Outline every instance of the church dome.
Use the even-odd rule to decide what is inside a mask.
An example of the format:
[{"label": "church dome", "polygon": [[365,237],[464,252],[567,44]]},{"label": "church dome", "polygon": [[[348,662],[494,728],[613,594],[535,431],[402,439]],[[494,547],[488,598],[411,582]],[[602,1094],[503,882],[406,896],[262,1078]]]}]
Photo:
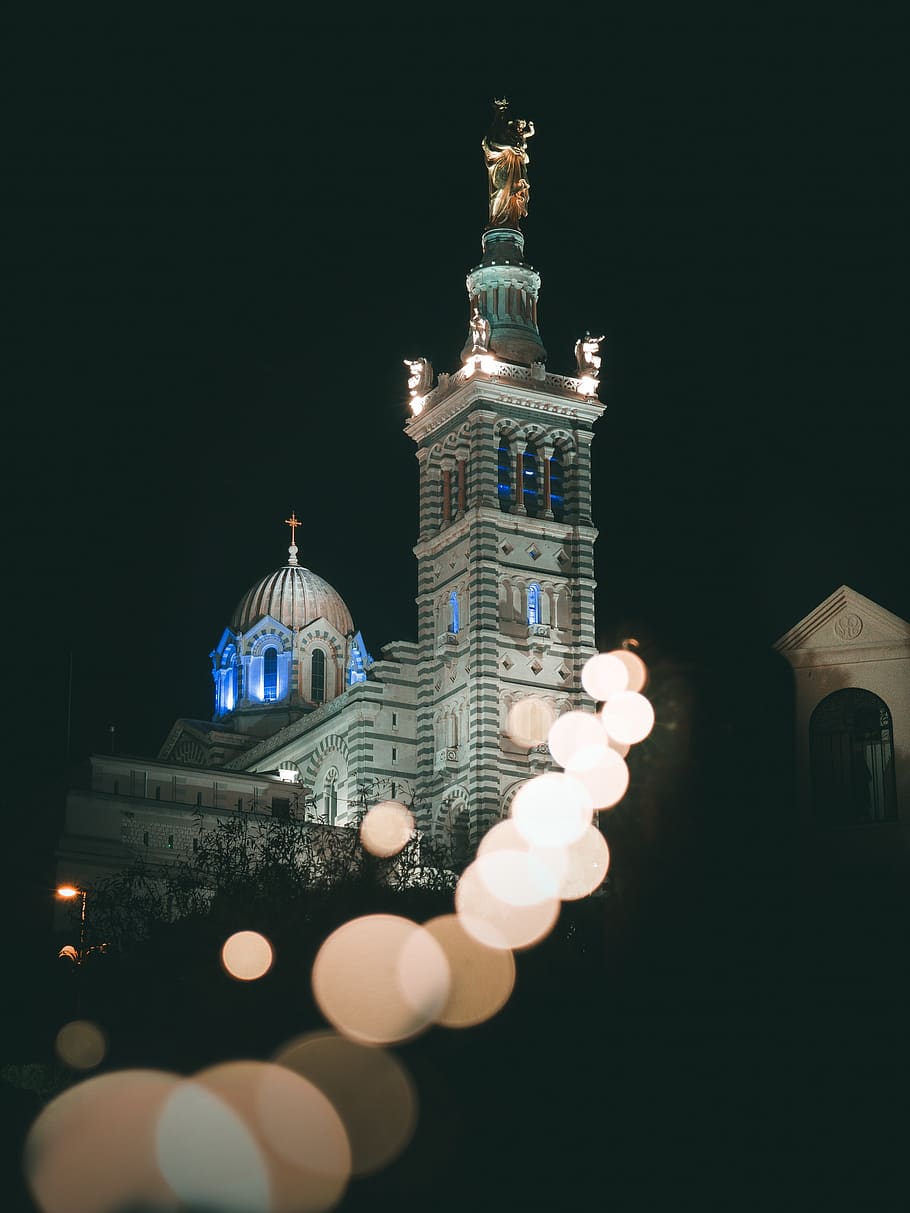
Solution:
[{"label": "church dome", "polygon": [[322,617],[344,636],[354,633],[352,617],[344,601],[334,588],[323,579],[297,562],[297,547],[293,543],[289,549],[288,564],[263,578],[247,592],[233,613],[231,627],[234,632],[245,632],[266,614],[289,628],[301,628]]}]

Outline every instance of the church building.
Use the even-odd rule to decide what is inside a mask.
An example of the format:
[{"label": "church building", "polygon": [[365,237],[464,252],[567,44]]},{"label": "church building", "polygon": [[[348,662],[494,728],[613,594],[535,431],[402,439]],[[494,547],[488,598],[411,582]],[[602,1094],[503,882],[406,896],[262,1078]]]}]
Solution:
[{"label": "church building", "polygon": [[489,223],[481,235],[481,260],[467,273],[467,334],[452,334],[461,361],[437,377],[427,358],[408,359],[406,436],[414,443],[419,481],[419,517],[416,521],[418,640],[387,643],[373,658],[339,591],[299,562],[294,512],[286,521],[291,540],[286,561],[254,583],[233,610],[211,653],[214,709],[211,720],[177,719],[155,759],[94,754],[86,787],[69,792],[58,858],[61,878],[88,883],[121,868],[139,854],[154,862],[191,853],[205,820],[252,812],[349,827],[378,800],[401,799],[411,808],[422,836],[457,860],[467,858],[488,828],[507,812],[513,792],[524,780],[553,766],[546,745],[519,745],[504,730],[510,707],[529,694],[544,700],[554,715],[593,704],[581,688],[581,668],[594,651],[594,543],[591,497],[591,453],[595,424],[605,411],[598,397],[601,339],[586,334],[575,343],[575,375],[550,373],[537,318],[541,276],[526,259],[520,220],[527,212],[527,142],[534,125],[509,116],[508,102],[498,100],[483,151],[489,179]]}]

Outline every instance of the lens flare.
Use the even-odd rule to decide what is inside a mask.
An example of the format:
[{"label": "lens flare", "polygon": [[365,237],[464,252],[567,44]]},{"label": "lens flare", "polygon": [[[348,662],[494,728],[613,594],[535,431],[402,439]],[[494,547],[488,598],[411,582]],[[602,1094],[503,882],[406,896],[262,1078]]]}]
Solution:
[{"label": "lens flare", "polygon": [[436,940],[446,955],[451,975],[449,997],[437,1017],[437,1023],[447,1028],[468,1028],[492,1018],[507,1002],[514,988],[516,967],[513,953],[508,949],[489,947],[467,931],[457,913],[435,917],[423,925]]},{"label": "lens flare", "polygon": [[606,700],[610,695],[628,688],[629,674],[627,667],[614,653],[598,653],[587,660],[582,670],[581,679],[584,690],[596,701]]},{"label": "lens flare", "polygon": [[577,749],[592,745],[606,746],[603,728],[595,714],[581,711],[569,711],[558,718],[550,729],[547,739],[551,755],[559,765],[566,767]]},{"label": "lens flare", "polygon": [[566,769],[566,773],[585,786],[595,809],[607,809],[615,806],[622,798],[628,789],[630,777],[629,769],[623,757],[609,746],[600,745],[583,747],[575,751]]},{"label": "lens flare", "polygon": [[648,699],[639,693],[630,691],[624,691],[611,696],[601,707],[599,714],[603,727],[612,738],[627,744],[635,744],[643,740],[652,730],[655,719],[654,710]]},{"label": "lens flare", "polygon": [[417,1092],[412,1078],[399,1058],[378,1046],[361,1045],[329,1030],[307,1034],[283,1046],[275,1056],[275,1062],[302,1076],[322,1091],[338,1112],[350,1142],[352,1175],[362,1176],[374,1173],[397,1158],[411,1141],[417,1124],[418,1106]]},{"label": "lens flare", "polygon": [[611,650],[610,656],[622,662],[628,672],[628,683],[624,689],[635,692],[642,692],[648,683],[648,671],[645,662],[635,653],[626,649]]},{"label": "lens flare", "polygon": [[100,1210],[141,1209],[167,1210],[174,1208],[174,1196],[157,1166],[154,1135],[160,1112],[181,1081],[177,1075],[151,1070],[124,1070],[89,1078],[65,1090],[45,1106],[31,1126],[24,1145],[23,1166],[28,1187],[41,1213],[96,1213]]},{"label": "lens flare", "polygon": [[374,805],[366,814],[361,825],[360,834],[363,847],[372,854],[381,858],[387,858],[400,853],[411,837],[415,828],[415,820],[409,809],[401,802],[390,800]]},{"label": "lens flare", "polygon": [[240,931],[227,938],[222,948],[221,957],[223,966],[229,975],[240,981],[251,981],[259,978],[269,971],[273,962],[273,950],[267,938],[255,931]]},{"label": "lens flare", "polygon": [[353,919],[335,930],[323,943],[314,961],[312,979],[313,993],[323,1015],[338,1032],[360,1043],[387,1044],[408,1040],[425,1030],[434,1020],[448,997],[449,975],[445,955],[434,939],[414,922],[399,916],[380,914]]},{"label": "lens flare", "polygon": [[537,696],[527,696],[512,705],[509,711],[505,730],[509,737],[518,745],[527,748],[545,743],[550,730],[556,719],[555,710],[549,702]]},{"label": "lens flare", "polygon": [[561,902],[555,897],[524,906],[509,904],[494,896],[482,879],[475,860],[461,875],[455,889],[455,905],[460,924],[466,933],[490,948],[519,950],[527,948],[538,942],[548,934],[557,920]]},{"label": "lens flare", "polygon": [[107,1045],[105,1034],[97,1025],[89,1021],[79,1020],[67,1024],[58,1032],[55,1042],[55,1050],[62,1061],[73,1069],[84,1070],[92,1069],[102,1061],[106,1053]]},{"label": "lens flare", "polygon": [[581,836],[593,820],[593,804],[588,789],[574,777],[561,772],[547,772],[529,780],[518,789],[512,802],[511,815],[519,832],[533,845],[543,847],[567,846]]}]

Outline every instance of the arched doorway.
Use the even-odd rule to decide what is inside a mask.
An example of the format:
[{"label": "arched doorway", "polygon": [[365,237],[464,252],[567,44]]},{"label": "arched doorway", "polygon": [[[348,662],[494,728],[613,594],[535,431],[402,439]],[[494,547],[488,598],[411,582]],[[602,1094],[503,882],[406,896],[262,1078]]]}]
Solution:
[{"label": "arched doorway", "polygon": [[815,707],[810,720],[809,737],[813,808],[820,822],[831,825],[897,820],[897,812],[892,719],[888,707],[880,697],[865,689],[848,688],[830,694]]}]

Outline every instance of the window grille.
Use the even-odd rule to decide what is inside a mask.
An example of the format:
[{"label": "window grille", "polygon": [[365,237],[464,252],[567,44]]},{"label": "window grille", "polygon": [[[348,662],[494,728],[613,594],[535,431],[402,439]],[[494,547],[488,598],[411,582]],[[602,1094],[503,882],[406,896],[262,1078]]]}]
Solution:
[{"label": "window grille", "polygon": [[828,696],[817,705],[810,720],[809,733],[813,808],[820,822],[831,826],[896,820],[897,814],[892,719],[888,707],[877,695],[864,689],[846,688]]},{"label": "window grille", "polygon": [[325,699],[325,655],[322,650],[318,649],[313,651],[311,662],[311,700],[316,703],[322,703]]},{"label": "window grille", "polygon": [[277,650],[273,647],[268,647],[263,654],[263,702],[275,702],[278,697],[278,657]]}]

